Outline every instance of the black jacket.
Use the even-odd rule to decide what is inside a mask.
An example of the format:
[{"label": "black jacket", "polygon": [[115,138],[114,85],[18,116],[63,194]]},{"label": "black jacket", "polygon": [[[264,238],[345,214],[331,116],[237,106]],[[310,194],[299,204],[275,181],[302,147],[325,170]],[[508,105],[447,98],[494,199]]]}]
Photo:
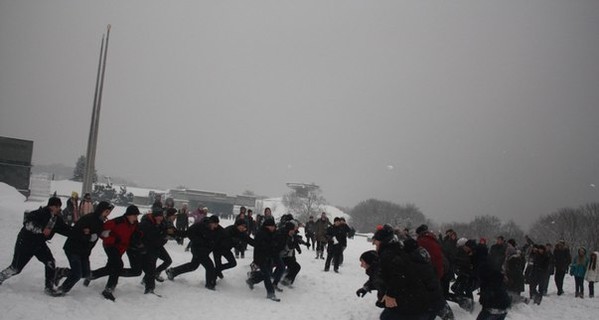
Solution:
[{"label": "black jacket", "polygon": [[560,245],[556,245],[554,251],[553,251],[555,267],[555,270],[559,272],[559,271],[564,272],[568,272],[569,265],[571,264],[572,260],[572,259],[569,248],[565,246]]},{"label": "black jacket", "polygon": [[[69,237],[71,229],[60,216],[53,216],[48,207],[40,207],[38,210],[32,211],[26,214],[22,228],[19,235],[24,241],[29,241],[33,244],[40,244],[50,239],[57,233]],[[43,236],[43,230],[49,227],[52,231],[48,237]]]},{"label": "black jacket", "polygon": [[186,233],[191,242],[192,249],[199,249],[204,250],[213,251],[216,245],[216,241],[218,234],[216,230],[210,230],[208,222],[205,220],[199,223],[196,223],[189,227]]},{"label": "black jacket", "polygon": [[219,227],[217,232],[218,234],[218,239],[216,245],[217,249],[226,251],[238,246],[243,242],[245,242],[254,247],[254,239],[248,236],[247,232],[240,232],[235,225],[230,225],[225,228]]},{"label": "black jacket", "polygon": [[350,229],[347,225],[343,224],[339,224],[338,226],[333,225],[327,228],[326,233],[329,245],[334,245],[338,244],[342,247],[347,247],[347,236],[350,231]]},{"label": "black jacket", "polygon": [[152,254],[157,254],[167,241],[166,229],[166,225],[163,221],[162,223],[157,223],[154,217],[150,214],[145,214],[142,218],[138,228],[141,233],[141,241],[144,247],[146,252]]},{"label": "black jacket", "polygon": [[[406,253],[398,242],[389,242],[381,245],[379,249],[379,264],[380,268],[377,282],[380,286],[379,291],[383,294],[395,298],[397,303],[397,313],[402,314],[425,314],[430,306],[431,297],[426,287],[426,282],[429,278],[423,276],[418,270],[419,265],[413,262],[411,257]],[[432,279],[438,281],[431,266],[430,270]]]},{"label": "black jacket", "polygon": [[258,231],[255,237],[254,242],[254,263],[261,265],[273,261],[273,259],[277,258],[280,250],[280,246],[275,239],[275,232],[270,232],[267,227],[262,226]]},{"label": "black jacket", "polygon": [[509,308],[511,304],[511,299],[507,292],[504,282],[503,275],[494,265],[494,261],[489,260],[481,264],[479,268],[480,290],[480,297],[479,301],[484,309],[501,309],[503,310]]},{"label": "black jacket", "polygon": [[[75,254],[84,257],[88,257],[100,236],[103,230],[103,223],[101,213],[94,212],[83,216],[78,220],[72,228],[70,235],[67,239],[63,247],[64,251],[68,254]],[[89,230],[89,232],[84,232],[85,228]]]}]

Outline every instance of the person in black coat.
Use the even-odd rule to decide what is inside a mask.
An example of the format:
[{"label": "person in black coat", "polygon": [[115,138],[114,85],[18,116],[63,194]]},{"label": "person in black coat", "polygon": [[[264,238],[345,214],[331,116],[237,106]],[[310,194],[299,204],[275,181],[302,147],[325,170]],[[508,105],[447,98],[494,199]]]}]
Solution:
[{"label": "person in black coat", "polygon": [[[402,246],[390,225],[385,225],[376,232],[373,237],[373,243],[376,247],[377,252],[379,256],[379,264],[380,268],[377,277],[379,285],[378,291],[383,294],[382,302],[385,308],[380,316],[380,320],[403,319],[428,319],[433,298],[427,287],[428,280],[434,281],[438,281],[431,266],[429,275],[425,275],[417,268],[422,267],[416,264]],[[439,289],[438,293],[441,294]]]},{"label": "person in black coat", "polygon": [[88,214],[80,218],[75,224],[63,247],[68,260],[69,260],[70,268],[67,279],[58,287],[55,293],[56,296],[62,296],[69,292],[72,288],[82,277],[86,278],[90,277],[90,262],[89,258],[92,250],[100,236],[103,230],[103,224],[114,207],[113,205],[105,201],[101,201],[96,207],[93,213]]},{"label": "person in black coat", "polygon": [[324,271],[328,273],[332,261],[335,273],[339,271],[339,267],[342,261],[342,257],[343,251],[347,245],[347,235],[350,230],[348,226],[342,222],[341,218],[335,216],[333,225],[327,228],[326,235],[328,240],[327,245],[327,258],[326,258]]},{"label": "person in black coat", "polygon": [[506,258],[503,270],[504,270],[506,280],[505,280],[507,292],[511,297],[512,303],[514,304],[522,302],[528,303],[528,298],[524,298],[519,294],[525,290],[524,276],[523,272],[526,264],[526,259],[520,250],[516,249],[516,243],[514,239],[509,239],[506,251]]},{"label": "person in black coat", "polygon": [[380,285],[377,277],[379,270],[379,260],[378,253],[374,250],[370,250],[363,253],[359,258],[360,262],[360,266],[365,269],[365,272],[369,279],[363,284],[364,285],[355,292],[358,297],[364,297],[368,293],[377,290],[377,299],[375,305],[381,308],[384,308],[384,304],[380,303],[383,298],[383,293],[379,291]]},{"label": "person in black coat", "polygon": [[511,304],[511,299],[504,284],[504,277],[500,270],[496,265],[496,262],[490,256],[487,261],[483,262],[479,265],[478,272],[480,283],[480,296],[479,301],[482,305],[482,309],[478,315],[477,320],[504,320]]},{"label": "person in black coat", "polygon": [[530,271],[527,276],[527,280],[529,285],[529,289],[530,299],[534,300],[534,304],[540,305],[544,293],[543,291],[544,283],[546,280],[546,276],[548,272],[549,264],[549,257],[546,252],[546,249],[544,245],[533,245],[533,248],[529,258],[529,265]]},{"label": "person in black coat", "polygon": [[554,280],[557,288],[557,292],[558,296],[564,294],[563,288],[563,284],[564,278],[569,268],[570,263],[572,262],[572,258],[569,247],[566,244],[564,240],[560,240],[555,246],[553,253],[554,255],[555,271]]},{"label": "person in black coat", "polygon": [[154,293],[156,276],[156,263],[161,251],[166,243],[166,229],[163,223],[164,217],[161,210],[156,210],[151,213],[143,216],[139,225],[139,229],[142,235],[141,240],[144,249],[141,253],[140,257],[142,269],[144,273],[143,282],[145,286],[144,294]]},{"label": "person in black coat", "polygon": [[13,258],[11,265],[5,269],[0,274],[0,284],[10,277],[20,273],[34,255],[38,260],[44,264],[45,270],[45,292],[50,295],[54,295],[54,282],[57,270],[51,250],[45,242],[53,238],[55,232],[68,237],[70,233],[70,228],[63,220],[60,216],[62,203],[59,197],[51,197],[48,201],[47,206],[26,214],[23,225],[17,237]]},{"label": "person in black coat", "polygon": [[253,264],[259,269],[253,272],[252,272],[246,282],[252,290],[255,284],[263,280],[267,294],[267,299],[279,302],[281,300],[276,297],[273,285],[271,281],[272,275],[272,270],[275,259],[278,259],[280,248],[275,238],[276,225],[274,219],[270,218],[265,218],[254,239],[254,247]]},{"label": "person in black coat", "polygon": [[216,231],[219,225],[219,218],[213,215],[205,219],[201,222],[193,225],[188,229],[187,234],[190,240],[192,256],[191,262],[172,268],[167,269],[166,273],[169,280],[173,280],[178,275],[196,270],[201,265],[205,268],[206,272],[205,276],[206,282],[205,286],[207,289],[214,290],[216,285],[216,271],[214,264],[209,255],[214,250],[218,233]]},{"label": "person in black coat", "polygon": [[[231,250],[237,246],[243,241],[249,245],[254,246],[254,240],[248,236],[247,221],[243,219],[237,219],[234,224],[223,228],[219,226],[218,231],[218,240],[214,251],[213,252],[214,259],[217,276],[222,279],[224,276],[221,271],[233,268],[237,265],[236,259]],[[227,262],[223,265],[222,261],[223,256]]]}]

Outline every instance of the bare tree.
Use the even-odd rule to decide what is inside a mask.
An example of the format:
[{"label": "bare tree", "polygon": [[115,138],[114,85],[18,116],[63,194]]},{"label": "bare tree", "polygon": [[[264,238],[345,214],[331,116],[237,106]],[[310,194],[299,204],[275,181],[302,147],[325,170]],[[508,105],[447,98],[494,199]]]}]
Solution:
[{"label": "bare tree", "polygon": [[320,188],[315,188],[301,194],[294,190],[291,191],[283,196],[282,202],[289,211],[289,213],[293,214],[295,218],[301,221],[307,220],[308,217],[312,215],[314,216],[319,214],[323,206],[327,203],[325,198],[322,196],[322,192]]}]

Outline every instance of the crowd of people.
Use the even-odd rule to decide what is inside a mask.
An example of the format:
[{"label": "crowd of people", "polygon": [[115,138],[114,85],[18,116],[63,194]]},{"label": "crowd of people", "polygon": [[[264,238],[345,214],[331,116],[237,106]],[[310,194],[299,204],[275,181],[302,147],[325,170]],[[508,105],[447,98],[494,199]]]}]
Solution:
[{"label": "crowd of people", "polygon": [[[485,238],[477,240],[458,237],[454,230],[447,230],[445,234],[436,236],[425,224],[415,230],[415,235],[411,236],[409,230],[403,230],[386,225],[379,227],[372,239],[376,249],[364,252],[360,258],[361,265],[366,271],[369,280],[356,293],[360,298],[370,291],[377,291],[376,305],[382,308],[381,319],[433,319],[438,316],[442,319],[453,319],[454,315],[447,301],[456,302],[461,308],[473,312],[475,304],[473,293],[477,291],[482,308],[476,319],[503,320],[512,304],[533,302],[540,306],[553,274],[558,296],[564,295],[563,282],[567,273],[574,277],[576,282],[575,297],[584,298],[584,280],[588,281],[589,297],[594,297],[594,283],[599,281],[599,275],[596,263],[598,252],[593,252],[589,257],[585,248],[578,248],[575,256],[571,258],[570,250],[564,240],[559,240],[554,249],[551,244],[537,244],[527,236],[525,245],[519,246],[514,239],[505,240],[503,236],[498,236],[489,249]],[[528,295],[522,296],[527,283],[529,287]]]},{"label": "crowd of people", "polygon": [[[120,277],[141,277],[145,294],[154,294],[156,283],[165,281],[162,272],[171,281],[182,274],[194,271],[201,265],[205,271],[205,289],[215,290],[218,278],[224,278],[223,272],[237,266],[237,259],[243,259],[248,245],[253,247],[253,261],[245,284],[253,290],[258,283],[263,282],[268,300],[280,301],[276,294],[285,287],[292,288],[301,267],[295,257],[302,252],[301,245],[315,252],[315,259],[324,260],[324,271],[339,272],[347,242],[354,232],[342,217],[336,217],[331,224],[325,212],[317,219],[311,216],[302,224],[290,214],[285,214],[276,222],[269,207],[254,219],[252,210],[241,207],[231,226],[222,227],[218,215],[208,215],[208,208],[200,207],[191,214],[186,204],[177,210],[172,199],[166,199],[164,206],[159,199],[153,204],[150,213],[142,214],[137,206],[129,205],[122,216],[107,219],[114,207],[110,202],[102,201],[93,206],[91,212],[82,215],[81,205],[69,207],[78,209],[72,224],[63,218],[62,200],[51,196],[46,206],[27,213],[17,238],[12,263],[0,273],[0,283],[21,272],[33,256],[45,266],[45,293],[55,297],[65,296],[82,278],[84,287],[103,277],[108,277],[101,295],[115,302],[115,291]],[[447,301],[452,301],[472,313],[475,305],[474,292],[478,294],[482,308],[477,319],[505,319],[510,305],[518,303],[541,303],[553,275],[558,297],[564,294],[564,278],[568,273],[575,278],[577,298],[584,298],[584,281],[588,281],[588,297],[594,297],[594,283],[599,281],[596,251],[588,255],[585,248],[580,248],[572,255],[566,243],[561,239],[554,246],[537,244],[529,237],[521,247],[513,240],[498,236],[489,249],[486,239],[459,238],[455,231],[447,230],[444,236],[434,234],[425,224],[418,227],[413,234],[408,230],[385,225],[378,227],[372,238],[375,249],[364,252],[359,259],[369,279],[356,293],[360,298],[372,291],[377,291],[376,306],[383,308],[380,319],[453,319],[454,315]],[[183,245],[187,238],[192,261],[171,268],[172,260],[165,246],[169,239]],[[57,267],[52,253],[46,242],[57,233],[66,237],[63,248],[69,264],[68,268]],[[101,238],[107,258],[106,266],[95,270],[90,269],[90,257],[92,250]],[[124,268],[123,257],[126,253],[130,267]],[[299,227],[304,227],[305,240],[300,234]],[[528,295],[521,295],[529,285]]]},{"label": "crowd of people", "polygon": [[[201,207],[194,213],[189,213],[186,204],[177,211],[173,199],[166,199],[165,204],[158,200],[153,204],[149,213],[142,214],[136,205],[128,206],[123,215],[108,220],[114,206],[106,201],[98,202],[90,213],[75,216],[72,224],[64,218],[61,198],[51,196],[46,206],[26,214],[23,226],[17,238],[12,264],[0,273],[0,283],[21,272],[34,255],[45,267],[45,293],[55,297],[65,296],[82,278],[84,286],[107,276],[106,284],[101,294],[107,299],[116,301],[115,291],[120,277],[138,277],[143,275],[144,294],[155,294],[156,281],[163,282],[162,271],[171,282],[179,275],[196,270],[201,265],[205,271],[205,288],[214,290],[217,284],[217,278],[224,278],[223,271],[233,268],[237,265],[236,259],[243,259],[248,245],[253,246],[253,259],[246,283],[251,290],[258,282],[264,282],[268,300],[281,301],[275,293],[284,291],[280,286],[292,287],[301,266],[294,255],[301,252],[301,244],[316,251],[316,259],[323,258],[323,250],[327,250],[325,271],[329,270],[331,262],[336,273],[343,261],[343,251],[347,245],[347,237],[351,230],[342,218],[335,218],[332,225],[324,212],[316,224],[323,227],[316,230],[318,245],[304,241],[298,230],[303,225],[290,214],[283,215],[277,223],[268,207],[254,220],[251,211],[242,206],[232,225],[223,228],[217,215],[208,215],[208,208]],[[192,256],[190,262],[171,268],[172,260],[164,246],[168,240],[174,240],[182,246],[185,239],[189,239],[188,245]],[[52,253],[46,242],[57,233],[66,237],[63,248],[69,264],[68,268],[57,267]],[[100,239],[108,260],[104,267],[94,270],[90,269],[90,254]],[[130,266],[125,269],[123,259],[125,253]]]}]

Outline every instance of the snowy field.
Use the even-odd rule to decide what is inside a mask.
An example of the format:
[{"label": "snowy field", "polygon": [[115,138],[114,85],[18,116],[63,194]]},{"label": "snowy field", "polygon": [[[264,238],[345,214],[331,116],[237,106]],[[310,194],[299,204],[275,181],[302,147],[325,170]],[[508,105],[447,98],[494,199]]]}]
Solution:
[{"label": "snowy field", "polygon": [[[370,294],[363,298],[356,297],[355,292],[367,278],[359,265],[358,257],[362,252],[374,248],[363,236],[348,241],[344,263],[339,274],[323,271],[324,260],[315,260],[313,251],[304,250],[297,258],[302,267],[293,289],[285,288],[284,292],[277,294],[282,301],[276,302],[265,299],[266,293],[262,284],[258,284],[252,292],[244,283],[253,252],[250,246],[245,259],[240,259],[236,268],[224,272],[225,278],[218,281],[216,292],[204,289],[204,271],[201,267],[194,272],[179,276],[172,282],[157,283],[156,292],[164,296],[145,295],[139,278],[121,278],[115,294],[117,298],[116,302],[105,300],[100,294],[105,284],[106,278],[93,281],[89,287],[85,287],[79,282],[67,296],[58,298],[46,296],[43,292],[43,267],[34,257],[21,274],[8,279],[0,287],[0,320],[30,319],[92,320],[101,319],[217,319],[222,320],[237,319],[320,320],[324,319],[347,320],[376,320],[381,310],[374,306],[375,294]],[[595,319],[599,310],[599,299],[574,299],[574,279],[567,275],[565,282],[565,295],[558,298],[554,284],[550,285],[549,294],[540,306],[532,305],[519,305],[510,310],[507,319]],[[21,227],[24,210],[39,208],[42,203],[28,202],[11,187],[0,182],[0,268],[8,267],[12,258],[15,239]],[[190,261],[192,255],[171,240],[166,246],[173,259],[173,266]],[[53,252],[58,266],[68,266],[62,247],[65,238],[57,234],[49,245]],[[92,268],[102,267],[107,260],[99,242],[91,255]],[[475,319],[480,309],[479,304],[472,315],[451,304],[457,319]],[[111,217],[124,213],[124,208],[116,207]],[[223,226],[232,223],[225,220]],[[585,282],[585,294],[589,290]]]}]

